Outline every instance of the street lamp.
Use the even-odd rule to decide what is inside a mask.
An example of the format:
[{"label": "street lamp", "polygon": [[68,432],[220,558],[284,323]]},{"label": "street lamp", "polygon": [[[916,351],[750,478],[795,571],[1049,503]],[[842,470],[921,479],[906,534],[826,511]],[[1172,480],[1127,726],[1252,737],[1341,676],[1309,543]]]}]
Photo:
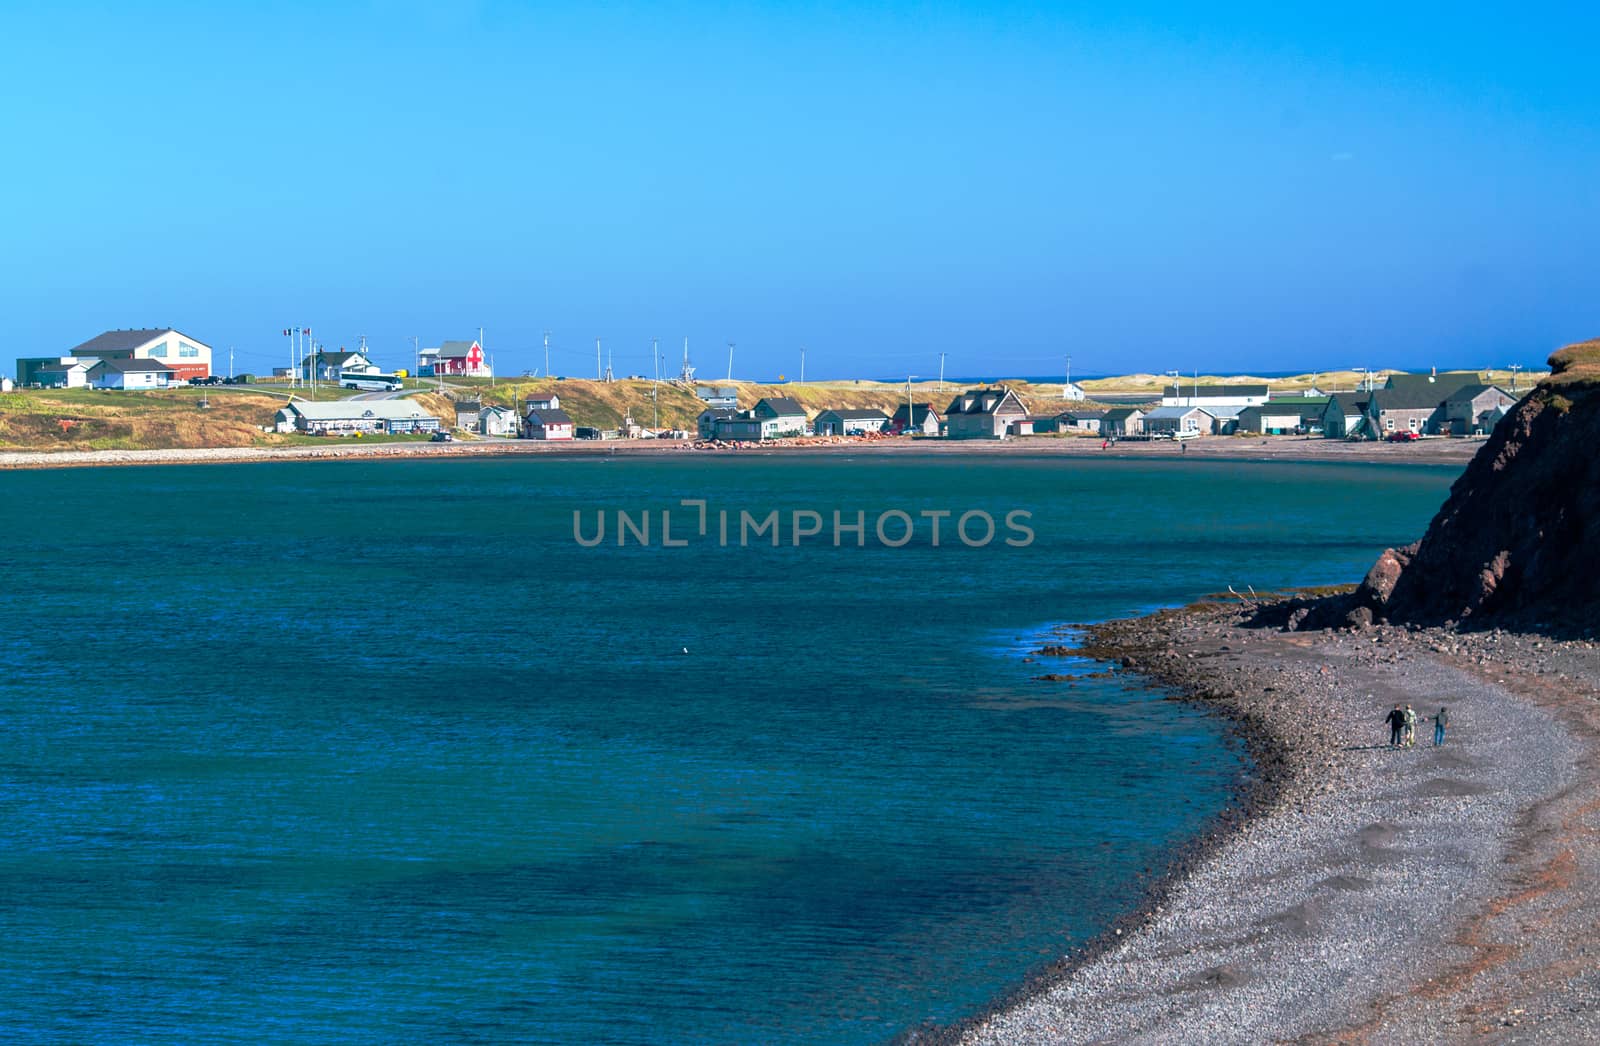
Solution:
[{"label": "street lamp", "polygon": [[[1173,398],[1176,400],[1181,400],[1181,378],[1179,370],[1169,370],[1164,372],[1164,374],[1173,378]],[[1181,406],[1181,402],[1174,404]]]}]

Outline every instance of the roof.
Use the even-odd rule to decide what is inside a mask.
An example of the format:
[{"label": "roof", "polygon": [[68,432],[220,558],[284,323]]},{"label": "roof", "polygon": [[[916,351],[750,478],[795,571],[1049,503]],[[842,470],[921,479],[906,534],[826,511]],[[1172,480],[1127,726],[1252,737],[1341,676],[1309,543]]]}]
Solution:
[{"label": "roof", "polygon": [[1027,414],[1026,409],[1013,390],[1006,386],[969,390],[956,396],[946,409],[947,415],[990,415],[999,413],[1001,407],[1009,401],[1013,404],[1017,412]]},{"label": "roof", "polygon": [[[918,403],[913,405],[912,425],[922,425],[931,413],[936,421],[940,416],[931,403]],[[907,405],[901,404],[896,409],[892,417],[893,421],[903,422],[906,416]]]},{"label": "roof", "polygon": [[150,328],[107,331],[79,345],[67,354],[74,356],[100,356],[133,351],[167,334],[175,334],[197,344],[203,344],[171,328]]},{"label": "roof", "polygon": [[1267,396],[1271,392],[1268,385],[1211,385],[1185,386],[1180,385],[1163,387],[1162,397],[1185,398],[1220,398],[1238,396]]},{"label": "roof", "polygon": [[1110,410],[1103,415],[1103,421],[1108,422],[1124,421],[1136,415],[1143,417],[1146,412],[1136,407],[1124,407]]},{"label": "roof", "polygon": [[1312,406],[1325,406],[1330,397],[1326,395],[1317,395],[1315,396],[1290,396],[1272,397],[1265,404],[1256,406],[1271,408],[1283,406],[1293,406],[1297,407]]},{"label": "roof", "polygon": [[1363,412],[1367,401],[1372,393],[1362,392],[1351,392],[1349,393],[1336,393],[1329,397],[1328,403],[1325,408],[1336,405],[1346,414],[1358,414]]},{"label": "roof", "polygon": [[1403,388],[1378,390],[1371,394],[1370,409],[1377,411],[1412,410],[1431,410],[1436,408],[1445,400],[1448,389],[1425,385],[1409,385]]},{"label": "roof", "polygon": [[711,386],[698,386],[695,394],[701,398],[737,398],[737,388],[732,386],[715,387]]},{"label": "roof", "polygon": [[1197,411],[1215,417],[1212,408],[1197,406],[1165,406],[1155,408],[1145,414],[1145,420],[1156,420],[1179,419]]},{"label": "roof", "polygon": [[1476,371],[1456,371],[1433,374],[1411,374],[1399,373],[1390,375],[1387,379],[1384,388],[1388,390],[1432,390],[1438,393],[1436,399],[1442,401],[1448,394],[1465,385],[1482,383],[1482,376]]},{"label": "roof", "polygon": [[783,397],[762,398],[755,407],[760,408],[763,404],[777,416],[798,416],[805,417],[806,413],[803,407],[797,402],[791,398]]},{"label": "roof", "polygon": [[1469,400],[1490,391],[1496,391],[1508,397],[1514,398],[1508,393],[1494,385],[1479,383],[1460,387],[1445,398],[1452,401]]},{"label": "roof", "polygon": [[401,420],[434,417],[418,404],[404,399],[369,400],[306,401],[297,399],[290,402],[284,409],[291,409],[309,420],[338,420],[370,417],[386,420]]},{"label": "roof", "polygon": [[547,408],[535,408],[527,411],[527,418],[543,427],[552,425],[573,424],[573,420],[564,410]]},{"label": "roof", "polygon": [[698,417],[703,418],[709,416],[713,419],[733,418],[738,416],[738,412],[732,408],[720,407],[709,407],[704,409]]},{"label": "roof", "polygon": [[1254,408],[1236,404],[1228,405],[1213,404],[1197,407],[1219,420],[1236,419],[1243,411]]},{"label": "roof", "polygon": [[38,367],[34,373],[65,373],[77,367],[87,368],[94,365],[83,361],[75,361],[73,362],[58,362]]},{"label": "roof", "polygon": [[825,414],[831,414],[842,420],[883,420],[888,417],[881,410],[871,409],[831,409],[821,412]]},{"label": "roof", "polygon": [[450,358],[459,358],[467,356],[476,342],[472,341],[455,340],[443,342],[437,351],[439,356]]},{"label": "roof", "polygon": [[483,406],[480,400],[473,399],[471,400],[459,400],[455,402],[455,407],[458,412],[469,412],[482,410]]},{"label": "roof", "polygon": [[1058,413],[1056,417],[1069,420],[1080,421],[1104,419],[1108,412],[1097,410],[1073,410]]},{"label": "roof", "polygon": [[480,409],[480,413],[487,414],[500,414],[509,415],[515,417],[515,411],[510,408],[499,405],[490,405]]},{"label": "roof", "polygon": [[91,369],[103,368],[121,373],[161,372],[172,373],[173,369],[157,360],[139,358],[133,359],[112,358],[98,360]]}]

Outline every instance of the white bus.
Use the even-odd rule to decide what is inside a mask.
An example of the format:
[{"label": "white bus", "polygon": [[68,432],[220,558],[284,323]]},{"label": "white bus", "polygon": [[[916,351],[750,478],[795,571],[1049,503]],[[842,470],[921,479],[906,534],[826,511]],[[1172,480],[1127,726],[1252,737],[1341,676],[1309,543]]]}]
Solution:
[{"label": "white bus", "polygon": [[342,388],[370,391],[389,391],[401,389],[403,383],[401,378],[395,375],[378,373],[341,373],[339,383]]}]

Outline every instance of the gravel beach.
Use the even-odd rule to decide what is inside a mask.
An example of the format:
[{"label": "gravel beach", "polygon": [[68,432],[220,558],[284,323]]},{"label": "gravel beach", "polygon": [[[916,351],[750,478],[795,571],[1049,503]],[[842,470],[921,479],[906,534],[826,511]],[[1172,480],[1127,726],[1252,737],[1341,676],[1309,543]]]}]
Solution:
[{"label": "gravel beach", "polygon": [[[1020,996],[957,1030],[953,1037],[968,1043],[1353,1041],[1407,1043],[1454,1041],[1578,1042],[1600,1040],[1600,845],[1600,789],[1596,786],[1600,653],[1592,642],[1493,632],[1470,634],[1378,626],[1357,632],[1291,633],[1248,627],[1241,607],[1203,606],[1092,628],[1086,649],[1233,717],[1249,741],[1258,774],[1241,796],[1248,815],[1227,820],[1161,888],[1141,914]],[[1383,718],[1394,705],[1408,702],[1421,717],[1415,748],[1391,749]],[[1450,709],[1446,744],[1433,748],[1431,717],[1442,704]]]}]

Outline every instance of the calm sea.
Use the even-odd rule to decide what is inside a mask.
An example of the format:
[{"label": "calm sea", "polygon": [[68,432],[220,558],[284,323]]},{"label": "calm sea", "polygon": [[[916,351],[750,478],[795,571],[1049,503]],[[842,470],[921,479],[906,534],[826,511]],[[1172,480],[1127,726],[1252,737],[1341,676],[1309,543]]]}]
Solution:
[{"label": "calm sea", "polygon": [[[0,629],[0,1035],[22,1041],[517,1041],[874,1042],[921,1022],[965,1016],[1105,925],[1137,899],[1140,875],[1223,806],[1242,757],[1218,722],[1085,666],[1022,662],[1050,625],[1118,616],[1222,589],[1353,580],[1385,545],[1417,536],[1443,497],[1453,469],[1319,465],[725,456],[688,458],[320,463],[13,473],[1,477],[7,607]],[[833,547],[829,533],[779,546],[717,541],[716,513],[867,512],[867,547]],[[652,544],[593,547],[573,541],[573,514],[651,509]],[[990,512],[1003,528],[984,548],[932,537],[924,511]],[[869,529],[879,513],[898,509],[921,521],[908,545],[886,548]],[[675,547],[660,547],[659,513],[690,497],[708,501],[709,537],[690,533],[693,509],[674,510]],[[1005,513],[1030,511],[1031,546],[1003,545]],[[1074,683],[1036,682],[1033,675],[1071,668]]]}]

